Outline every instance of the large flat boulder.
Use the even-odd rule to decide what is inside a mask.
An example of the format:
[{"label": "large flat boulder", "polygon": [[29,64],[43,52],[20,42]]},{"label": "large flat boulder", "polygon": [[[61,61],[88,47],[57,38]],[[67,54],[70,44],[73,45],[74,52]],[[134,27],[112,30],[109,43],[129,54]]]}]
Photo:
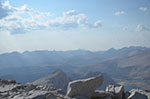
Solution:
[{"label": "large flat boulder", "polygon": [[102,76],[100,75],[96,77],[87,78],[89,79],[76,80],[69,83],[67,91],[67,96],[72,97],[79,96],[83,96],[87,98],[90,98],[94,92],[96,88],[100,87],[102,84],[104,80]]}]

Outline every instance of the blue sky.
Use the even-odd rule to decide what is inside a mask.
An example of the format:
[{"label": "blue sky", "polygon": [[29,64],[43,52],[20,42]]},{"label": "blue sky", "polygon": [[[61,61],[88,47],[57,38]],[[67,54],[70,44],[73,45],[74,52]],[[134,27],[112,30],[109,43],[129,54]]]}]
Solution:
[{"label": "blue sky", "polygon": [[0,0],[0,53],[15,51],[36,50],[71,50],[76,49],[99,50],[105,50],[113,47],[115,48],[119,48],[127,46],[143,46],[150,47],[150,0],[60,0]]}]

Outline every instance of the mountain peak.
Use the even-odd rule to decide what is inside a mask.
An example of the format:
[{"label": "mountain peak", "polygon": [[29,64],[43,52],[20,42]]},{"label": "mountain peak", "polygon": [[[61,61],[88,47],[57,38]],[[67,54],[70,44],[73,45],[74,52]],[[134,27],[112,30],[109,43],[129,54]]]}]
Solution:
[{"label": "mountain peak", "polygon": [[70,81],[68,75],[67,77],[66,73],[59,69],[57,70],[50,75],[47,76],[39,79],[33,82],[33,84],[38,85],[47,85],[52,86],[58,88],[60,88],[65,90],[67,89],[65,89],[69,81]]},{"label": "mountain peak", "polygon": [[57,69],[51,74],[64,74],[64,71],[60,70],[62,69]]}]

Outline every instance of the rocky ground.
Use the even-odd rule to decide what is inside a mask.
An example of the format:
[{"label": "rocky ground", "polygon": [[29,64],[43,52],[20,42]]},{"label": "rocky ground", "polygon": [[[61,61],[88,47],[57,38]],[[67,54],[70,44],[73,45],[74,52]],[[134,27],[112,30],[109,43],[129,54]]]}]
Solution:
[{"label": "rocky ground", "polygon": [[39,86],[31,84],[22,85],[22,84],[15,82],[17,81],[9,80],[4,80],[0,79],[0,99],[65,99],[65,95],[64,97],[62,90],[61,89],[57,89],[53,87],[49,86],[39,85]]},{"label": "rocky ground", "polygon": [[145,90],[137,89],[133,89],[128,92],[125,92],[123,86],[119,86],[115,87],[116,86],[112,85],[107,86],[105,91],[103,90],[96,90],[103,84],[104,78],[100,75],[98,75],[98,76],[85,79],[77,80],[73,81],[68,84],[67,92],[66,94],[63,90],[54,88],[55,87],[44,85],[39,85],[29,84],[29,83],[25,85],[15,82],[17,81],[11,80],[4,80],[0,79],[0,99],[150,99],[150,92]]}]

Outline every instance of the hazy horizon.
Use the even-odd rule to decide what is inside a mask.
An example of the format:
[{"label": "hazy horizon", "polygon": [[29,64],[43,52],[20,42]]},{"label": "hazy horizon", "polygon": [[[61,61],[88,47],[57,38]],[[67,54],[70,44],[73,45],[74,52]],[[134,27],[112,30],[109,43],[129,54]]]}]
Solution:
[{"label": "hazy horizon", "polygon": [[43,49],[31,50],[17,51],[18,50],[14,51],[6,52],[0,53],[0,55],[3,54],[12,53],[16,52],[21,53],[29,52],[40,51],[54,51],[59,52],[60,51],[64,52],[71,51],[84,51],[97,52],[101,51],[104,52],[112,49],[116,50],[120,50],[124,48],[129,48],[127,49],[132,48],[145,48],[149,49],[150,47],[140,46],[124,46],[126,47],[116,48],[110,48],[103,50],[95,50],[81,49],[76,49],[62,50],[47,50],[49,49],[45,50]]},{"label": "hazy horizon", "polygon": [[127,1],[120,0],[116,1],[110,0],[111,1],[101,0],[88,0],[84,1],[76,0],[77,1],[71,0],[62,0],[61,2],[57,0],[53,1],[45,0],[44,1],[38,0],[31,0],[33,1],[25,0],[20,1],[16,0],[0,0],[0,53],[4,53],[16,51],[22,52],[28,50],[28,51],[39,50],[50,50],[63,51],[70,50],[83,49],[92,51],[107,50],[111,48],[115,48],[117,49],[125,47],[134,46],[139,46],[150,47],[150,0],[125,0]]}]

